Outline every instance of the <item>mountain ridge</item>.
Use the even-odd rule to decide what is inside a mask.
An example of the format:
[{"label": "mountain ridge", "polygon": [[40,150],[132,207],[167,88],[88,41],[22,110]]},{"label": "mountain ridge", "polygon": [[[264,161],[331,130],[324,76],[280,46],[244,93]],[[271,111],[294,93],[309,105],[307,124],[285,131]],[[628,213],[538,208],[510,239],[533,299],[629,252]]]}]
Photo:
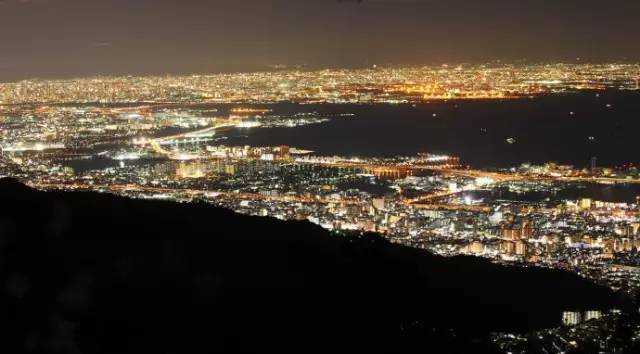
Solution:
[{"label": "mountain ridge", "polygon": [[40,192],[12,180],[0,180],[0,284],[5,283],[5,291],[0,294],[0,310],[7,314],[0,320],[9,352],[130,353],[212,353],[276,351],[283,352],[383,352],[440,351],[492,352],[491,345],[483,340],[490,331],[526,331],[559,324],[561,310],[631,308],[627,300],[572,274],[544,269],[527,269],[494,265],[485,260],[468,257],[442,258],[421,250],[395,245],[375,234],[334,235],[311,223],[241,215],[205,204],[187,204],[129,199],[108,194],[81,192]]}]

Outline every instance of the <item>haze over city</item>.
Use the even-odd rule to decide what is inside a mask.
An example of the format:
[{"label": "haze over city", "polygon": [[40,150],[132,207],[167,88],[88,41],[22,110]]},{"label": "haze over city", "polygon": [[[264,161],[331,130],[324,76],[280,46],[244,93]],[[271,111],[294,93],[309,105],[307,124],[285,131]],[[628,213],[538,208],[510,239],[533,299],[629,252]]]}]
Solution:
[{"label": "haze over city", "polygon": [[5,0],[0,3],[0,82],[37,77],[74,77],[100,75],[207,73],[268,70],[278,66],[317,68],[367,67],[373,65],[412,65],[454,63],[479,63],[492,61],[567,62],[638,61],[640,50],[634,43],[640,32],[636,24],[640,6],[637,1],[619,0],[602,1],[592,0],[533,1],[488,0],[484,1],[445,0],[365,0],[361,2],[326,0],[245,0],[239,1],[177,0],[138,0],[134,2],[122,0]]}]

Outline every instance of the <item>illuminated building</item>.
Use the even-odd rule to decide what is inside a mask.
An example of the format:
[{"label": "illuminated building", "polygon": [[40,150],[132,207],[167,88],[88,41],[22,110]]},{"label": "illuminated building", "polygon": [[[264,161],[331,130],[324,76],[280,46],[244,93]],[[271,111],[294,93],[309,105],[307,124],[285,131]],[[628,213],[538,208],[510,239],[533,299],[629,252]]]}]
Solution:
[{"label": "illuminated building", "polygon": [[573,326],[579,324],[583,321],[583,318],[582,313],[578,312],[564,312],[562,316],[562,321],[563,325],[568,326]]},{"label": "illuminated building", "polygon": [[203,178],[206,174],[204,168],[201,163],[197,162],[193,163],[181,163],[177,166],[176,171],[176,176],[179,178]]},{"label": "illuminated building", "polygon": [[534,223],[530,221],[524,221],[522,225],[521,238],[526,239],[526,240],[531,239],[534,235],[535,230],[534,225]]},{"label": "illuminated building", "polygon": [[522,237],[522,229],[518,227],[514,226],[508,226],[503,229],[503,238],[507,240],[520,240]]},{"label": "illuminated building", "polygon": [[484,245],[480,242],[472,242],[469,246],[469,252],[473,254],[482,254],[484,250]]},{"label": "illuminated building", "polygon": [[231,175],[235,175],[237,171],[237,166],[234,164],[227,164],[224,166],[224,170],[226,174]]},{"label": "illuminated building", "polygon": [[527,242],[520,240],[519,240],[515,242],[515,254],[519,256],[525,256],[527,255],[528,247]]},{"label": "illuminated building", "polygon": [[374,198],[372,201],[373,207],[378,210],[384,210],[385,208],[385,199],[383,198]]},{"label": "illuminated building", "polygon": [[601,311],[597,311],[591,310],[593,311],[586,311],[584,314],[584,320],[585,322],[588,321],[596,319],[596,320],[601,318],[602,316],[602,315]]},{"label": "illuminated building", "polygon": [[290,147],[286,145],[283,145],[279,146],[279,158],[283,160],[288,160],[290,157]]},{"label": "illuminated building", "polygon": [[579,207],[584,210],[590,210],[592,207],[592,200],[588,198],[584,198],[579,200]]},{"label": "illuminated building", "polygon": [[500,252],[508,255],[514,255],[516,252],[516,247],[515,242],[509,241],[502,241],[500,244]]}]

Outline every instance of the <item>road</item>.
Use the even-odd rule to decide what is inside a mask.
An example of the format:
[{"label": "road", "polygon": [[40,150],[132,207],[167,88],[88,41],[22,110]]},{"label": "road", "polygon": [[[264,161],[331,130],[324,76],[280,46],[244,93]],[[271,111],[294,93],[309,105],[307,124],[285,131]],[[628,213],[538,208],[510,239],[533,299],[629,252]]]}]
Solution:
[{"label": "road", "polygon": [[[156,194],[176,194],[185,195],[191,198],[195,198],[214,199],[220,197],[229,198],[237,200],[268,200],[276,202],[296,203],[332,204],[365,206],[369,204],[367,200],[339,200],[324,198],[297,196],[273,196],[256,193],[217,191],[200,190],[190,189],[178,189],[138,186],[139,185],[97,185],[75,184],[53,184],[27,183],[30,187],[42,190],[92,191],[104,191],[116,194],[121,194],[135,193],[151,195]],[[483,206],[444,204],[438,204],[422,203],[428,199],[423,198],[419,202],[405,201],[406,206],[422,209],[459,211],[484,212],[489,212],[492,208]],[[445,195],[437,193],[432,197],[436,199]]]},{"label": "road", "polygon": [[458,176],[472,178],[489,178],[497,182],[523,181],[574,182],[611,183],[640,184],[640,179],[632,179],[612,177],[570,176],[533,176],[529,175],[492,172],[479,170],[455,168],[458,166],[445,165],[411,164],[376,164],[368,161],[350,160],[332,160],[331,158],[319,159],[296,159],[295,163],[343,168],[360,169],[368,171],[396,172],[409,170],[418,171],[429,171]]},{"label": "road", "polygon": [[134,185],[97,185],[75,184],[54,184],[26,183],[33,188],[43,190],[58,190],[81,191],[105,191],[118,194],[129,193],[152,194],[179,194],[186,195],[190,197],[215,198],[220,196],[242,200],[270,200],[291,203],[308,203],[331,204],[354,205],[361,205],[365,202],[357,200],[338,200],[323,198],[314,198],[302,196],[279,196],[265,195],[257,193],[218,191],[187,189],[177,189],[153,187],[149,187]]}]

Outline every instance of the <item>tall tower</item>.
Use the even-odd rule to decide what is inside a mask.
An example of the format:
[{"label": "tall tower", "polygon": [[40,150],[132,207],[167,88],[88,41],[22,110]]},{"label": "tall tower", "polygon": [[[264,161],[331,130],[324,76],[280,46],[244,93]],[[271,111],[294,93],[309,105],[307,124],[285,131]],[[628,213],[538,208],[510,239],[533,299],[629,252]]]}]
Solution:
[{"label": "tall tower", "polygon": [[596,170],[597,166],[597,157],[595,156],[591,158],[590,165],[590,169],[592,172]]}]

